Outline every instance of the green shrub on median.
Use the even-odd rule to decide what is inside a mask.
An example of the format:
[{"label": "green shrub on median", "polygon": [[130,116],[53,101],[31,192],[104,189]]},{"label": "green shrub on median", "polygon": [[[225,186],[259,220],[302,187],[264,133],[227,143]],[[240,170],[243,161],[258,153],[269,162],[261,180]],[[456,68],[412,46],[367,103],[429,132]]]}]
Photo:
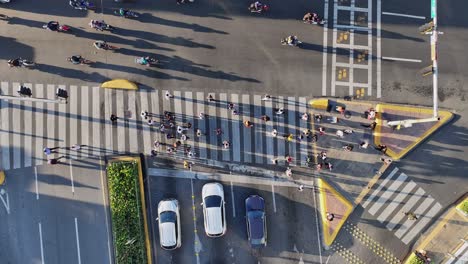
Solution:
[{"label": "green shrub on median", "polygon": [[123,161],[121,162],[112,162],[107,166],[112,228],[114,239],[115,259],[117,264],[147,264],[145,241],[143,216],[142,215],[142,206],[139,186],[138,173],[138,162]]}]

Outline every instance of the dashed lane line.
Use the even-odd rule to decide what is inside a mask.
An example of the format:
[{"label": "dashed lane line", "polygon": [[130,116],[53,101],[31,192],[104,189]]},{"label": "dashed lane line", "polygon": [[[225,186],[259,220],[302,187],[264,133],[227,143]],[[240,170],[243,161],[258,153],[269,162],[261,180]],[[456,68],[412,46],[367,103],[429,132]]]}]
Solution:
[{"label": "dashed lane line", "polygon": [[421,19],[425,20],[427,18],[424,16],[419,16],[404,14],[398,13],[386,12],[382,12],[382,14],[387,15],[395,16],[406,17],[410,18]]}]

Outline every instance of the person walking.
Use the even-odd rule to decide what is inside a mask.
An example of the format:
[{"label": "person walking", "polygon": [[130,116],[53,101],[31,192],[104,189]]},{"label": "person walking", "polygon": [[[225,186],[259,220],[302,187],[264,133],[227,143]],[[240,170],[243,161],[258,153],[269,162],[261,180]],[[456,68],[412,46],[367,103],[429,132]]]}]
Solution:
[{"label": "person walking", "polygon": [[81,145],[77,144],[73,144],[70,149],[76,151],[80,150],[81,149]]},{"label": "person walking", "polygon": [[168,92],[170,91],[166,91],[165,94],[165,99],[168,100],[169,100],[174,97],[173,95]]},{"label": "person walking", "polygon": [[318,128],[319,132],[320,135],[324,135],[325,133],[325,128],[324,127],[320,127]]},{"label": "person walking", "polygon": [[111,114],[110,119],[110,120],[112,123],[116,123],[118,118],[115,114]]},{"label": "person walking", "polygon": [[246,120],[244,122],[244,126],[247,128],[251,128],[253,125],[254,124],[250,121]]},{"label": "person walking", "polygon": [[56,151],[54,150],[61,148],[59,147],[49,148],[47,147],[43,149],[44,154],[47,155],[47,156],[53,154],[51,153],[56,153]]},{"label": "person walking", "polygon": [[212,94],[210,94],[207,96],[207,100],[210,102],[216,101],[215,100]]},{"label": "person walking", "polygon": [[407,216],[407,219],[410,220],[416,220],[419,218],[412,212],[404,212],[405,216]]},{"label": "person walking", "polygon": [[267,94],[265,94],[263,98],[260,100],[264,101],[268,101],[272,99],[271,95]]},{"label": "person walking", "polygon": [[271,134],[274,138],[275,137],[278,135],[278,131],[275,129],[274,128],[271,132]]},{"label": "person walking", "polygon": [[227,140],[225,140],[222,142],[223,144],[224,149],[228,149],[230,146],[230,142]]},{"label": "person walking", "polygon": [[146,111],[142,111],[141,113],[141,117],[145,119],[147,119],[149,115],[150,114]]},{"label": "person walking", "polygon": [[65,157],[63,156],[56,158],[52,158],[48,159],[48,164],[53,165],[58,164],[59,160]]},{"label": "person walking", "polygon": [[286,171],[285,172],[286,176],[289,178],[293,177],[292,176],[292,169],[291,171],[290,167],[287,167]]},{"label": "person walking", "polygon": [[147,124],[150,126],[152,126],[154,123],[153,119],[151,118],[150,117],[147,121]]},{"label": "person walking", "polygon": [[299,185],[298,188],[299,191],[302,192],[304,188],[304,185]]},{"label": "person walking", "polygon": [[284,114],[284,108],[278,108],[276,112],[274,112],[278,115],[280,115]]},{"label": "person walking", "polygon": [[335,216],[333,215],[335,214],[327,212],[326,215],[327,220],[331,222],[332,221],[333,221]]},{"label": "person walking", "polygon": [[259,118],[262,120],[266,122],[270,121],[270,117],[266,115],[263,115]]},{"label": "person walking", "polygon": [[198,137],[202,136],[202,131],[200,129],[196,129],[196,136]]},{"label": "person walking", "polygon": [[292,163],[292,157],[290,155],[286,155],[285,157],[285,161],[289,164]]}]

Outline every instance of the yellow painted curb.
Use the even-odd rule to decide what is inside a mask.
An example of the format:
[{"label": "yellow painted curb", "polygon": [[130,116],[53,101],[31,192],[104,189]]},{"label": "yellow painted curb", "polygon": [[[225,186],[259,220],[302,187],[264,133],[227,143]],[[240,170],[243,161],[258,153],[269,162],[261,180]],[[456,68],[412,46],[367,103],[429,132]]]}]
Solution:
[{"label": "yellow painted curb", "polygon": [[456,208],[458,212],[462,217],[467,218],[467,216],[463,209],[464,204],[467,203],[468,203],[468,197],[467,197],[459,203],[456,207]]},{"label": "yellow painted curb", "polygon": [[[399,160],[420,143],[423,141],[443,125],[452,119],[453,115],[450,111],[439,110],[439,114],[440,120],[433,126],[421,135],[420,137],[407,147],[398,153],[393,151],[389,148],[386,152],[386,154],[395,160]],[[374,131],[374,141],[375,145],[381,144],[381,128],[383,124],[381,113],[386,111],[384,109],[389,109],[410,112],[416,112],[428,114],[432,114],[433,110],[428,108],[424,108],[386,104],[376,104],[376,121],[377,125]]]},{"label": "yellow painted curb", "polygon": [[414,252],[413,252],[404,263],[405,264],[409,264],[413,263],[414,258],[415,259],[419,259]]},{"label": "yellow painted curb", "polygon": [[115,80],[108,81],[101,84],[101,88],[122,89],[135,90],[139,89],[138,88],[138,85],[128,80],[122,79],[113,79]]},{"label": "yellow painted curb", "polygon": [[6,179],[5,173],[2,169],[0,172],[0,185],[3,185],[5,182],[5,177]]},{"label": "yellow painted curb", "polygon": [[356,205],[360,204],[363,198],[367,195],[378,180],[383,174],[388,167],[386,164],[382,165],[378,171],[369,182],[367,186],[361,192],[354,202]]},{"label": "yellow painted curb", "polygon": [[144,224],[145,236],[145,240],[148,264],[152,264],[152,257],[151,244],[150,246],[148,227],[146,211],[145,198],[144,188],[143,181],[143,176],[141,163],[141,159],[138,157],[133,157],[125,156],[123,157],[119,157],[113,158],[109,160],[109,163],[116,162],[125,161],[129,161],[131,162],[136,161],[138,165],[139,180],[141,201],[142,201],[142,207]]},{"label": "yellow painted curb", "polygon": [[[317,181],[318,182],[320,203],[321,213],[321,217],[323,225],[322,225],[324,237],[324,241],[327,246],[330,246],[333,242],[342,226],[343,226],[346,220],[351,213],[353,209],[353,205],[330,185],[324,180],[319,178]],[[328,233],[329,227],[329,222],[326,216],[327,211],[326,196],[326,190],[330,191],[334,195],[347,207],[345,212],[343,213],[343,217],[334,232],[330,234]]]},{"label": "yellow painted curb", "polygon": [[309,101],[309,104],[313,109],[326,110],[328,106],[329,102],[329,100],[327,99],[314,99]]}]

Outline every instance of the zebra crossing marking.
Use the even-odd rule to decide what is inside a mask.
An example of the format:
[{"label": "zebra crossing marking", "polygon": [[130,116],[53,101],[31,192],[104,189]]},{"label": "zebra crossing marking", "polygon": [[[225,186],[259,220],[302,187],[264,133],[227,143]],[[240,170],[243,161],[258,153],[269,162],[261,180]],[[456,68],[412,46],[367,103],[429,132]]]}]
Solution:
[{"label": "zebra crossing marking", "polygon": [[[398,168],[394,168],[393,170],[382,182],[363,204],[363,207],[366,208],[371,215],[377,215],[377,220],[382,223],[388,222],[385,227],[390,231],[395,231],[394,235],[407,245],[417,235],[443,207],[432,197],[426,194],[422,188],[417,187],[415,182],[411,180],[407,181],[408,177],[405,173],[401,173],[395,178]],[[412,212],[419,217],[417,220],[406,218],[405,212]],[[373,201],[375,197],[380,197],[375,201]],[[394,216],[388,221],[391,215]]]},{"label": "zebra crossing marking", "polygon": [[[231,143],[233,150],[233,159],[236,163],[241,161],[240,157],[240,149],[241,145],[240,141],[241,137],[240,132],[241,127],[240,124],[240,116],[238,115],[231,115],[232,133],[233,137],[232,138],[232,145]],[[237,94],[231,94],[231,101],[234,105],[234,107],[238,110],[236,111],[241,111],[239,103],[239,95]]]}]

